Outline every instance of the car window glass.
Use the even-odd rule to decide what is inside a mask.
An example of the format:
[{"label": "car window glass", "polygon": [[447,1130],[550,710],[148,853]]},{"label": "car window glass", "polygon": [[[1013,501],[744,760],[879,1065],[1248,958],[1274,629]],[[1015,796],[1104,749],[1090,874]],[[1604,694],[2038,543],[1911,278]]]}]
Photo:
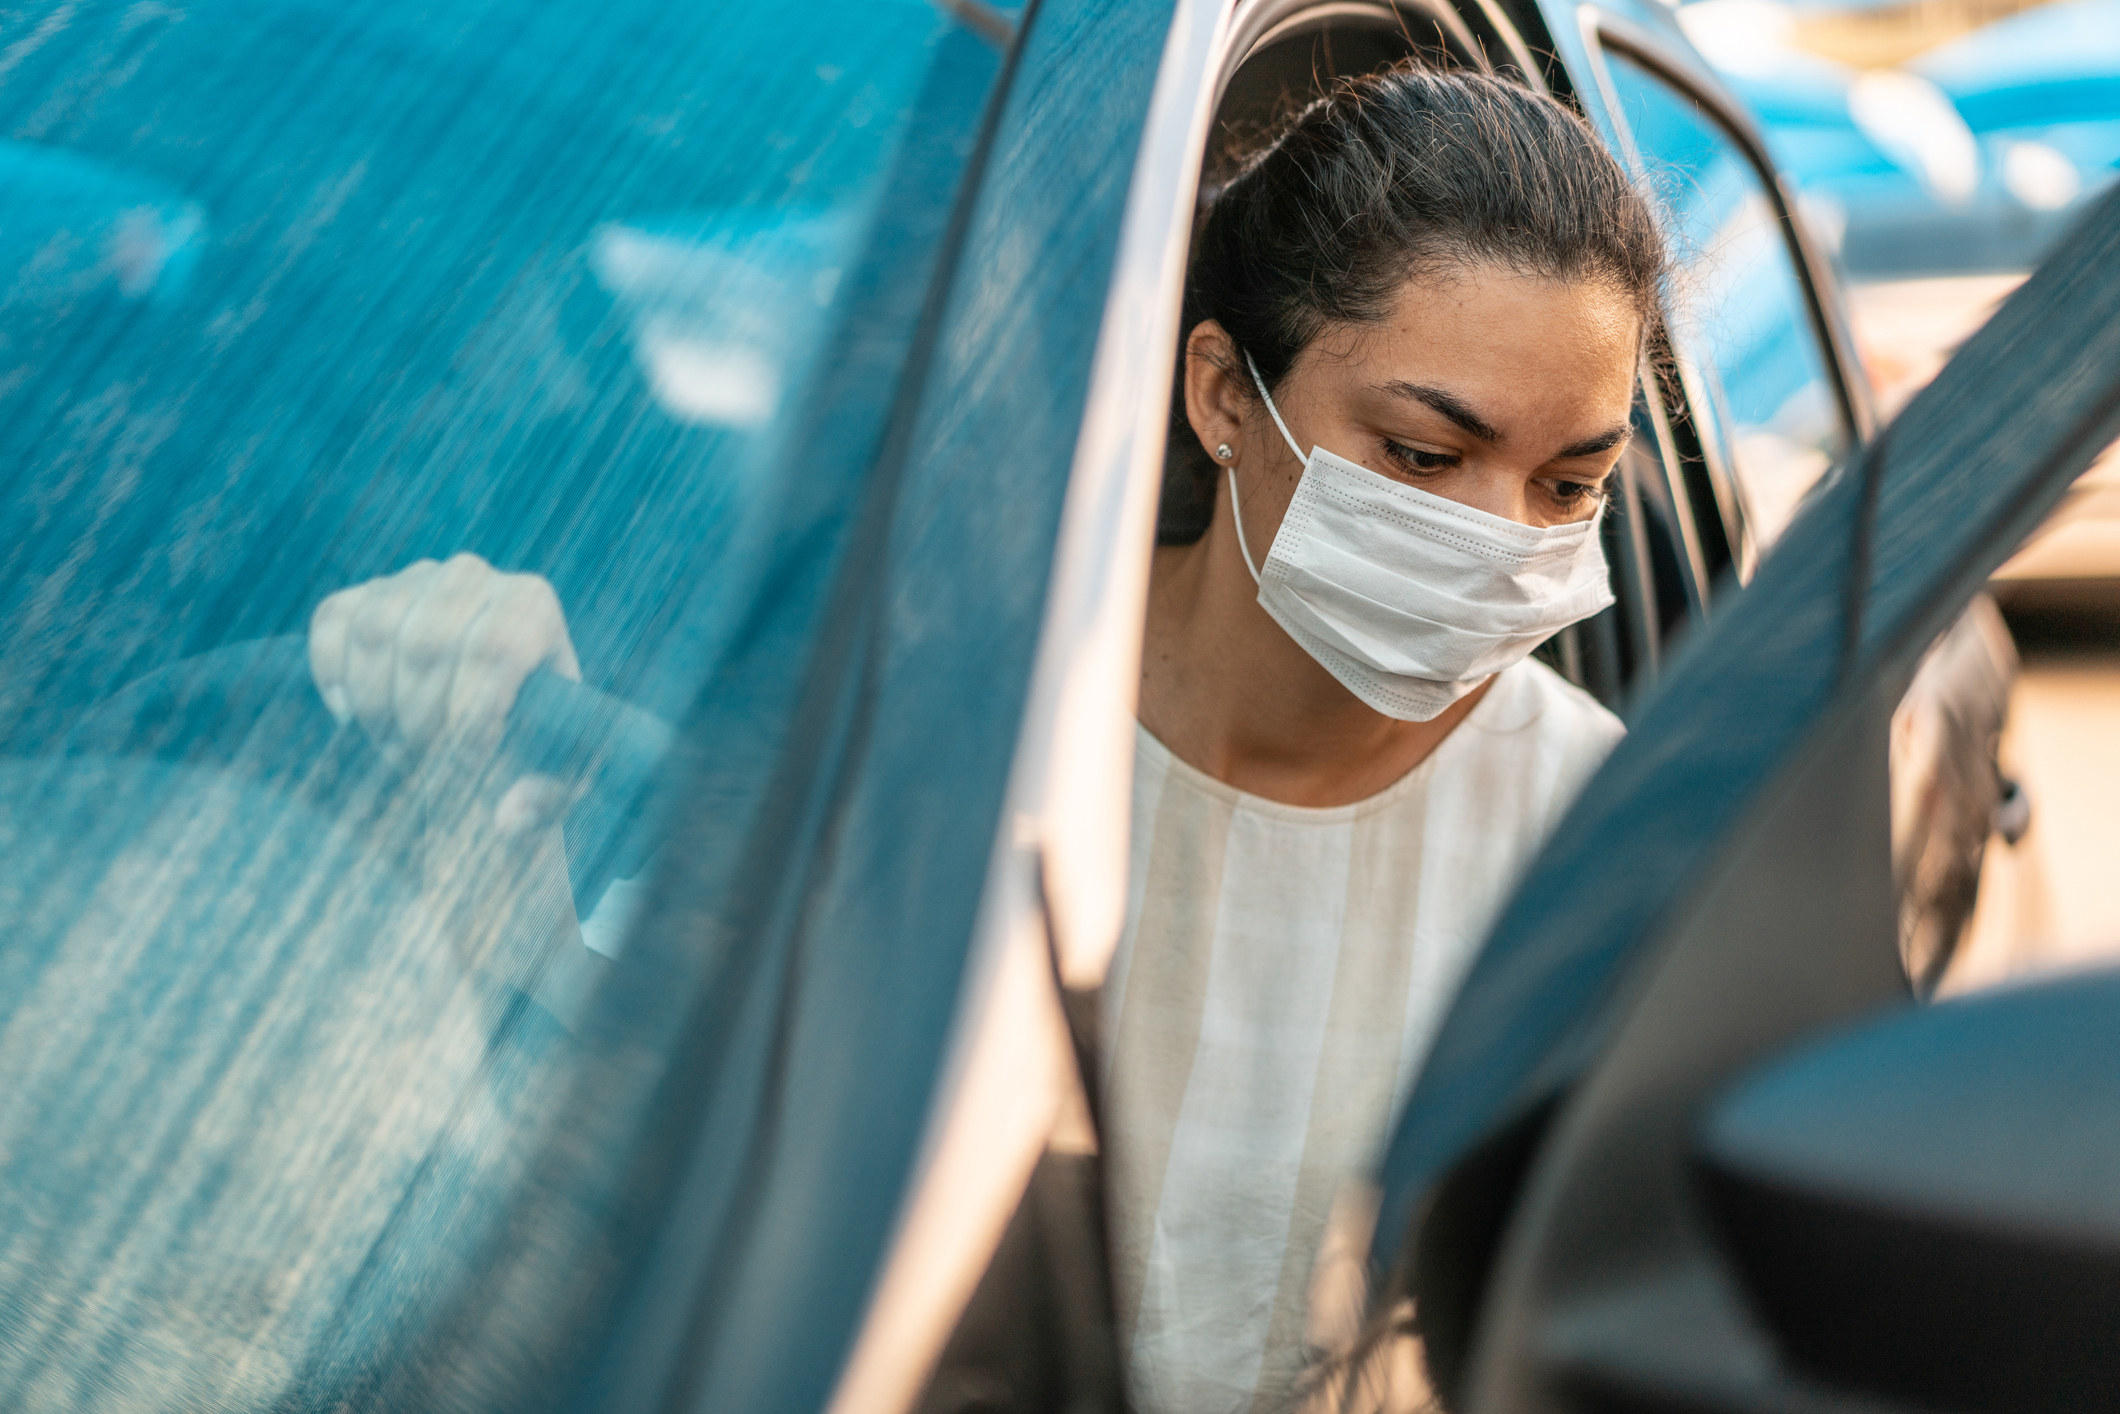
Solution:
[{"label": "car window glass", "polygon": [[[650,887],[671,782],[714,807],[687,856],[701,916],[746,881],[741,847],[788,757],[789,727],[891,408],[1000,49],[925,0],[828,0],[806,9],[798,43],[774,7],[619,0],[526,6],[495,0],[191,0],[183,6],[54,0],[0,22],[0,854],[0,1308],[0,1405],[10,1409],[503,1407],[575,1297],[594,1284],[594,1217],[637,1141],[615,1113],[607,1146],[553,1159],[542,1120],[587,1070],[638,1093],[714,997],[725,958],[708,946],[634,993],[666,1026],[600,1043],[588,1001],[609,993]],[[312,683],[312,615],[327,595],[468,551],[561,611],[572,647],[523,685],[498,741],[469,730],[406,742],[333,719]],[[520,614],[494,599],[420,637],[384,635],[378,711],[472,712],[453,694],[482,654],[506,652]],[[411,1358],[440,1312],[493,1316],[444,1362]],[[503,1229],[533,1171],[570,1216],[528,1235]]]},{"label": "car window glass", "polygon": [[1694,412],[1734,474],[1734,491],[1756,550],[1777,538],[1812,485],[1848,450],[1849,434],[1788,239],[1757,170],[1730,136],[1700,104],[1619,52],[1606,56],[1617,104],[1667,216],[1676,256],[1672,304],[1674,343],[1698,383]]}]

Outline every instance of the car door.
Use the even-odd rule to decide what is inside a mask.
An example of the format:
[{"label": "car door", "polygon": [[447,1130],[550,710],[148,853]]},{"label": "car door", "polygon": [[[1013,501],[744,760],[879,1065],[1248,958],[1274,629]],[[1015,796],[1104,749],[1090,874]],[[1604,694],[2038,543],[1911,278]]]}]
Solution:
[{"label": "car door", "polygon": [[[1895,948],[1885,773],[1888,719],[1925,649],[2113,436],[2120,379],[2120,283],[2112,279],[2120,210],[2109,198],[1845,476],[1825,485],[1748,586],[1642,706],[1636,725],[1535,865],[1470,974],[1391,1143],[1377,1257],[1414,1299],[1449,1406],[1477,1410],[2034,1407],[2090,1367],[2072,1363],[2052,1381],[1997,1388],[1977,1363],[1908,1349],[1906,1323],[1837,1306],[1848,1338],[1819,1343],[1785,1282],[1769,1291],[1760,1253],[1816,1237],[1816,1228],[1740,1226],[1714,1196],[1705,1127],[1726,1135],[1717,1094],[1771,1055],[1863,1014],[1905,1006],[1910,998]],[[1849,1271],[1868,1272],[1895,1249],[1936,1273],[1967,1252],[1919,1235],[1849,1256]],[[1948,1067],[1901,1069],[1910,1104],[1930,1104],[1923,1079]],[[2008,1210],[2007,1185],[1963,1202],[1973,1214]],[[2046,1301],[2067,1279],[2057,1265],[2022,1288]],[[1935,1309],[1972,1321],[1953,1292],[1937,1291]],[[1939,1192],[1953,1185],[1948,1164],[1930,1173]]]}]

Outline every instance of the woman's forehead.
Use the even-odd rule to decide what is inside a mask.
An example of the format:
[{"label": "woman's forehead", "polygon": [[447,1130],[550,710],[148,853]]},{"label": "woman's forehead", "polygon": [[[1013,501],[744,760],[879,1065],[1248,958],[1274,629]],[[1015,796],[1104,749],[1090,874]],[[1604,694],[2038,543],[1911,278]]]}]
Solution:
[{"label": "woman's forehead", "polygon": [[1474,408],[1558,410],[1571,405],[1602,409],[1630,402],[1642,327],[1639,315],[1627,295],[1602,281],[1563,281],[1489,269],[1474,269],[1448,279],[1409,281],[1381,321],[1326,331],[1306,352],[1314,376],[1348,391],[1363,389],[1384,393],[1407,387],[1439,390]]}]

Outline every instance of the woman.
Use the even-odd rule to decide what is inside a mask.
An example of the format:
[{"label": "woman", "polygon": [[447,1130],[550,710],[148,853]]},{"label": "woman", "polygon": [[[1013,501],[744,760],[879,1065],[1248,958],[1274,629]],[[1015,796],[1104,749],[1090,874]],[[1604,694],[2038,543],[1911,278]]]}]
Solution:
[{"label": "woman", "polygon": [[[1214,199],[1189,276],[1176,427],[1142,663],[1130,916],[1105,995],[1107,1156],[1117,1314],[1133,1405],[1143,1411],[1229,1411],[1287,1406],[1320,1346],[1310,1295],[1330,1212],[1370,1164],[1457,982],[1513,876],[1621,732],[1616,718],[1527,656],[1541,640],[1610,603],[1598,534],[1608,482],[1626,440],[1642,335],[1658,304],[1664,259],[1651,211],[1586,127],[1555,103],[1501,81],[1406,68],[1342,83],[1292,123]],[[455,732],[487,733],[535,666],[575,672],[564,616],[545,583],[459,556],[342,592],[317,611],[311,661],[325,701],[387,742],[416,747]],[[535,781],[510,792],[502,813],[523,829],[549,818],[555,803]]]},{"label": "woman", "polygon": [[[1503,81],[1408,68],[1342,83],[1300,115],[1214,198],[1189,274],[1182,373],[1183,421],[1167,473],[1164,537],[1153,567],[1140,698],[1130,917],[1105,993],[1106,1155],[1117,1320],[1134,1406],[1145,1411],[1234,1411],[1285,1407],[1326,1338],[1311,1299],[1330,1214],[1363,1176],[1490,918],[1522,864],[1622,732],[1616,718],[1528,655],[1543,639],[1611,603],[1598,536],[1608,482],[1625,443],[1643,330],[1655,313],[1665,266],[1652,212],[1587,128],[1556,104]],[[1205,507],[1205,531],[1184,544],[1187,507]]]}]

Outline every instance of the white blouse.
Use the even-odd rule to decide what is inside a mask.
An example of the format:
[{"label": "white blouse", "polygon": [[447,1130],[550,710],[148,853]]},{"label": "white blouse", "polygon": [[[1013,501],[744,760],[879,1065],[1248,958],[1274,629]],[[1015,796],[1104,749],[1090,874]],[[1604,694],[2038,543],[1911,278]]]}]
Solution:
[{"label": "white blouse", "polygon": [[1462,976],[1520,869],[1624,730],[1613,715],[1535,660],[1504,671],[1482,701],[1422,764],[1373,798],[1323,810],[1278,804],[1234,790],[1180,761],[1144,730],[1138,734],[1128,921],[1105,990],[1105,1144],[1119,1334],[1138,1414],[1231,1414],[1287,1408],[1315,1351],[1306,1340],[1308,1298],[1328,1215],[1350,1185],[1363,1184]]}]

